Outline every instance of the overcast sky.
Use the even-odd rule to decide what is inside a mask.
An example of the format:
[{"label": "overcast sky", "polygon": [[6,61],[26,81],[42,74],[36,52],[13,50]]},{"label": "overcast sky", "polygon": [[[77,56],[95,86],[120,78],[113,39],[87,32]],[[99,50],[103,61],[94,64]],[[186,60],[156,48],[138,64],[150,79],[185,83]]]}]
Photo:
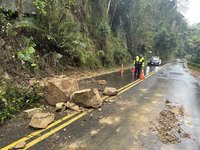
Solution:
[{"label": "overcast sky", "polygon": [[188,20],[190,24],[199,23],[200,23],[200,0],[189,0],[189,7],[187,11],[186,12],[185,16],[187,20]]}]

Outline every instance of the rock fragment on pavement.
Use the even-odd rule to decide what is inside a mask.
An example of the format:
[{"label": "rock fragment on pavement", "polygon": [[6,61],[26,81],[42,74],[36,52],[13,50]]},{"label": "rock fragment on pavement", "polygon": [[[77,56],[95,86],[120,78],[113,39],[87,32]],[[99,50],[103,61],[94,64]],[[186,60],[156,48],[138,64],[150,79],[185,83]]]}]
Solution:
[{"label": "rock fragment on pavement", "polygon": [[72,110],[77,111],[79,112],[82,111],[79,106],[74,103],[70,103],[69,101],[66,103],[57,103],[56,106],[56,111],[65,111],[67,107],[68,108]]},{"label": "rock fragment on pavement", "polygon": [[116,88],[110,87],[106,87],[104,90],[104,95],[109,96],[114,96],[118,94],[118,92]]},{"label": "rock fragment on pavement", "polygon": [[25,148],[26,144],[26,142],[24,141],[19,143],[18,143],[12,148],[17,149],[21,149]]},{"label": "rock fragment on pavement", "polygon": [[66,107],[65,103],[61,102],[62,103],[57,103],[56,106],[56,111],[60,111],[60,110],[64,111],[66,108]]},{"label": "rock fragment on pavement", "polygon": [[104,80],[96,80],[96,83],[100,85],[106,85],[108,83]]},{"label": "rock fragment on pavement", "polygon": [[50,113],[38,113],[34,115],[33,115],[30,124],[29,122],[29,126],[34,127],[32,128],[42,129],[47,128],[48,125],[54,121],[55,115]]}]

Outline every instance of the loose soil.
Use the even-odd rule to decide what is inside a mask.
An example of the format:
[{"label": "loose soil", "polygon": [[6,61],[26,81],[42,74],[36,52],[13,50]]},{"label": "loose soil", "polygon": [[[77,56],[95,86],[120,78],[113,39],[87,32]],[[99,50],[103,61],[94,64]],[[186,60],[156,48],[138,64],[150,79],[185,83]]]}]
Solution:
[{"label": "loose soil", "polygon": [[157,135],[160,141],[166,144],[168,143],[172,143],[174,144],[179,143],[181,142],[181,138],[191,138],[189,134],[184,131],[184,124],[183,120],[184,114],[185,109],[181,106],[173,104],[168,100],[167,99],[165,107],[159,114],[159,116],[157,120],[150,126],[150,130],[156,135]]}]

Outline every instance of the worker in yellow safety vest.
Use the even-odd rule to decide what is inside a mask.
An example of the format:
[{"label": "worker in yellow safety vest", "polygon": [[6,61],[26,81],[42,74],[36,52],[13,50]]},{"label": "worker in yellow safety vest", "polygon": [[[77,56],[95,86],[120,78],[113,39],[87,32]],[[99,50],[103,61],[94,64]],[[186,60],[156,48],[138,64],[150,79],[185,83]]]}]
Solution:
[{"label": "worker in yellow safety vest", "polygon": [[140,54],[141,55],[137,55],[134,59],[133,63],[134,67],[134,79],[138,79],[140,77],[141,69],[144,68],[144,59],[145,61],[144,57]]}]

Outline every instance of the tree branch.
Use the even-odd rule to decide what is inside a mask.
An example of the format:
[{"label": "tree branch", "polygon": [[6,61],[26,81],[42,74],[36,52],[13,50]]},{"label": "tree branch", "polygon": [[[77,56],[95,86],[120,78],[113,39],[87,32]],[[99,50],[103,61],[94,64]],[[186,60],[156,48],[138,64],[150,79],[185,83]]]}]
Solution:
[{"label": "tree branch", "polygon": [[109,0],[108,6],[107,9],[107,14],[108,14],[112,0]]}]

